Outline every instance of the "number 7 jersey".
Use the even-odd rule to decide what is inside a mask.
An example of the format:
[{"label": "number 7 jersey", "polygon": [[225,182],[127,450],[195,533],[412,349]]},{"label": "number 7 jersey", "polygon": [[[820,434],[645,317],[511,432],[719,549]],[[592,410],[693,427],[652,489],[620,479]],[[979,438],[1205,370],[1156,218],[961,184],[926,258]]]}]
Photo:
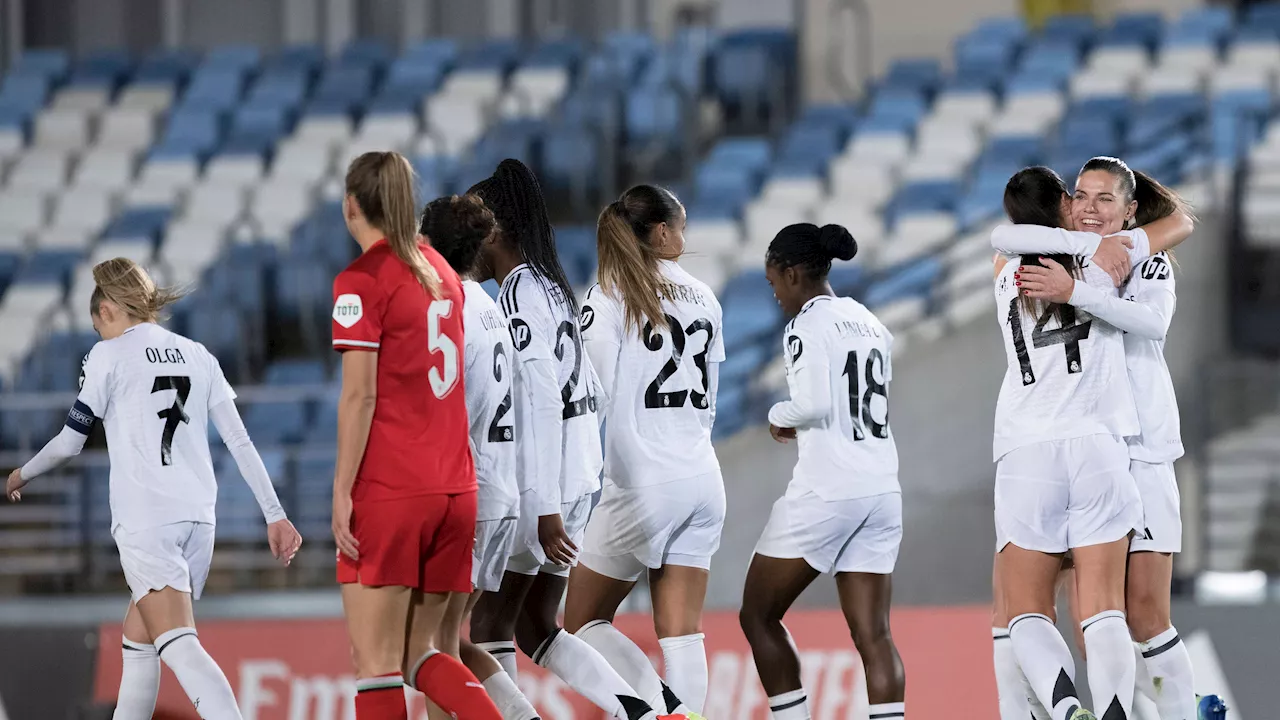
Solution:
[{"label": "number 7 jersey", "polygon": [[[1127,376],[1123,333],[1113,326],[1069,305],[1062,305],[1057,316],[1046,305],[1037,318],[1024,310],[1014,276],[1020,261],[1012,257],[994,280],[997,311],[1008,364],[996,407],[992,457],[996,461],[1014,449],[1035,443],[1103,434],[1125,437],[1139,433],[1135,404]],[[1084,264],[1080,281],[1114,295],[1116,291],[1109,275],[1091,263]]]},{"label": "number 7 jersey", "polygon": [[777,427],[796,428],[800,454],[788,492],[810,490],[825,501],[850,500],[899,491],[897,448],[889,424],[887,389],[892,377],[892,334],[864,305],[850,298],[821,295],[809,300],[784,330],[784,354],[790,398],[771,407],[768,421]]}]

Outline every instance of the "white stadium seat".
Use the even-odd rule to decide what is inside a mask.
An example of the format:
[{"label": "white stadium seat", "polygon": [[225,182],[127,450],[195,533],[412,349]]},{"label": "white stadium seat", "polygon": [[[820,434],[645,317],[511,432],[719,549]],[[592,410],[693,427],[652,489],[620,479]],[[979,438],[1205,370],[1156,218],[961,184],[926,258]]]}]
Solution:
[{"label": "white stadium seat", "polygon": [[245,187],[251,186],[259,181],[265,173],[265,164],[262,156],[255,154],[222,154],[214,157],[207,164],[204,170],[203,181],[207,183]]},{"label": "white stadium seat", "polygon": [[144,107],[113,107],[101,115],[98,136],[98,145],[102,147],[135,150],[139,150],[149,147],[156,139],[156,114],[154,110]]},{"label": "white stadium seat", "polygon": [[124,188],[131,184],[136,171],[136,154],[130,150],[98,147],[90,150],[82,156],[75,172],[74,184],[79,187],[116,190]]},{"label": "white stadium seat", "polygon": [[24,235],[32,233],[42,228],[48,220],[48,194],[34,190],[20,190],[8,189],[0,193],[0,233]]},{"label": "white stadium seat", "polygon": [[792,203],[798,206],[810,208],[816,205],[826,197],[826,185],[822,178],[817,176],[808,176],[800,177],[785,176],[772,178],[765,183],[760,193],[760,198],[764,201],[770,203]]},{"label": "white stadium seat", "polygon": [[88,231],[101,231],[110,220],[114,212],[114,201],[107,191],[86,191],[76,194],[64,193],[59,197],[51,225],[57,228]]},{"label": "white stadium seat", "polygon": [[66,151],[79,149],[89,144],[91,137],[91,117],[86,111],[77,109],[49,109],[39,113],[35,122],[34,142],[37,146]]},{"label": "white stadium seat", "polygon": [[347,142],[353,134],[353,128],[351,119],[345,115],[341,116],[320,115],[305,117],[297,124],[294,137],[298,139],[304,139],[311,143],[320,144],[337,145]]},{"label": "white stadium seat", "polygon": [[742,228],[736,220],[704,220],[690,219],[685,230],[686,246],[689,251],[718,256],[734,252],[741,248],[743,240]]},{"label": "white stadium seat", "polygon": [[851,203],[870,208],[879,208],[891,197],[898,183],[894,172],[889,166],[859,163],[855,157],[842,156],[834,161],[829,169],[832,200],[844,203]]},{"label": "white stadium seat", "polygon": [[19,157],[8,178],[7,185],[9,189],[18,189],[50,192],[62,189],[67,181],[72,162],[70,157],[66,152],[47,149],[34,149]]},{"label": "white stadium seat", "polygon": [[277,149],[268,176],[271,180],[289,180],[313,184],[328,175],[333,163],[333,154],[332,147],[325,143],[313,143],[303,140],[291,140],[284,141]]},{"label": "white stadium seat", "polygon": [[203,184],[192,188],[183,211],[183,216],[186,220],[208,222],[225,228],[242,215],[245,207],[245,192],[243,188],[235,185],[213,184]]},{"label": "white stadium seat", "polygon": [[84,86],[71,86],[58,91],[51,104],[54,109],[63,110],[61,109],[84,111],[95,113],[104,109],[110,105],[111,89],[106,87]]},{"label": "white stadium seat", "polygon": [[35,237],[35,246],[41,250],[68,251],[86,251],[93,243],[98,234],[95,230],[79,227],[62,227],[54,226],[39,232]]},{"label": "white stadium seat", "polygon": [[124,205],[131,208],[146,207],[172,207],[180,204],[184,198],[185,194],[184,187],[177,185],[160,181],[161,182],[140,183],[129,188],[124,197]]},{"label": "white stadium seat", "polygon": [[1087,62],[1087,68],[1089,72],[1117,75],[1132,78],[1148,70],[1151,64],[1151,57],[1145,47],[1137,46],[1100,47],[1090,55]]},{"label": "white stadium seat", "polygon": [[855,162],[894,166],[904,161],[911,153],[911,139],[906,133],[865,133],[855,135],[844,149],[843,156]]},{"label": "white stadium seat", "polygon": [[455,96],[468,98],[480,105],[494,105],[503,91],[503,79],[500,73],[490,70],[470,70],[452,73],[446,80],[439,94],[446,96]]},{"label": "white stadium seat", "polygon": [[166,184],[181,188],[189,187],[195,183],[198,177],[200,168],[197,160],[192,157],[161,157],[148,160],[143,166],[138,183],[147,185]]},{"label": "white stadium seat", "polygon": [[127,87],[122,91],[116,102],[116,108],[122,108],[141,109],[153,112],[163,112],[170,108],[174,100],[174,91],[171,85],[139,85],[135,84]]},{"label": "white stadium seat", "polygon": [[427,99],[425,121],[427,132],[435,137],[444,144],[442,150],[445,154],[459,155],[472,145],[482,134],[487,124],[485,109],[479,99],[464,95],[447,95],[442,93]]},{"label": "white stadium seat", "polygon": [[981,126],[990,121],[996,113],[997,105],[994,94],[983,91],[950,91],[942,93],[935,101],[931,111],[934,117],[956,122],[965,122]]},{"label": "white stadium seat", "polygon": [[1264,68],[1274,71],[1280,68],[1280,40],[1270,42],[1237,42],[1231,45],[1227,52],[1226,61],[1228,66]]},{"label": "white stadium seat", "polygon": [[359,128],[352,142],[370,144],[381,144],[391,147],[405,147],[419,134],[419,119],[415,114],[407,113],[379,114],[366,116]]}]

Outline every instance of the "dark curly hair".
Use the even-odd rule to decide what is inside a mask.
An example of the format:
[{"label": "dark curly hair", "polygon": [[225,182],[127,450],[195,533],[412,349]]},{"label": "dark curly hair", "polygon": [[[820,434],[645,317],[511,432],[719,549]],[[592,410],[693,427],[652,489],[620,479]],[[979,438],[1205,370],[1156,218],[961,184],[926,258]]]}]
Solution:
[{"label": "dark curly hair", "polygon": [[485,205],[481,197],[471,194],[437,198],[426,205],[421,216],[419,231],[460,276],[466,276],[474,269],[483,241],[493,233],[496,226],[494,214]]}]

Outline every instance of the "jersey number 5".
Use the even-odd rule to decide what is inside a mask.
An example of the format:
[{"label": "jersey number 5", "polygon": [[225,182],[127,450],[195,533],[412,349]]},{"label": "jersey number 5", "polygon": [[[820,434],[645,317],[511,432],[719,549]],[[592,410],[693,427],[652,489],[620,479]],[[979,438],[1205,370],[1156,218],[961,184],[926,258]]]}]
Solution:
[{"label": "jersey number 5", "polygon": [[431,367],[428,373],[428,377],[433,393],[438,399],[444,399],[458,383],[460,362],[458,345],[442,331],[440,320],[450,317],[452,310],[452,300],[435,300],[430,303],[428,310],[429,352],[442,354],[442,368]]},{"label": "jersey number 5", "polygon": [[[1032,332],[1032,343],[1034,347],[1041,348],[1058,344],[1063,344],[1069,375],[1082,372],[1082,362],[1079,342],[1089,337],[1092,320],[1077,324],[1076,309],[1070,305],[1058,305],[1060,327],[1052,330],[1044,329],[1053,315],[1052,306],[1046,308],[1037,320]],[[1011,298],[1008,317],[1015,353],[1019,362],[1023,385],[1031,385],[1036,381],[1025,340],[1022,324],[1019,297]]]},{"label": "jersey number 5", "polygon": [[188,376],[158,376],[153,380],[152,393],[168,390],[176,390],[176,396],[172,405],[158,412],[157,416],[165,420],[161,441],[161,466],[168,466],[172,464],[171,454],[173,438],[179,423],[189,423],[190,417],[185,411],[185,404],[190,394],[191,384]]},{"label": "jersey number 5", "polygon": [[[842,374],[848,377],[848,406],[855,441],[865,440],[865,427],[869,427],[874,438],[886,439],[889,435],[889,422],[887,410],[887,388],[884,382],[875,380],[874,366],[878,363],[880,367],[880,374],[883,379],[885,369],[883,353],[877,348],[872,348],[867,356],[864,374],[867,387],[864,392],[860,392],[858,351],[851,351],[847,354],[845,366]],[[871,413],[871,398],[877,394],[885,399],[886,411],[884,423],[876,422]]]}]

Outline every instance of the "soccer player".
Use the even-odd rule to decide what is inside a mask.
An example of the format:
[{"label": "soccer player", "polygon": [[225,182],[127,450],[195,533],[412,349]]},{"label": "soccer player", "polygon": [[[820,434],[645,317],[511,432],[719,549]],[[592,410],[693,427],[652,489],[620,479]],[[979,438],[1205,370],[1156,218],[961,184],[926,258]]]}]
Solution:
[{"label": "soccer player", "polygon": [[[604,209],[598,223],[600,283],[589,290],[580,315],[584,344],[602,383],[602,414],[607,424],[604,489],[588,527],[579,564],[571,571],[565,613],[565,627],[598,649],[651,706],[693,717],[703,708],[709,675],[700,624],[712,556],[718,548],[725,515],[725,491],[711,438],[719,363],[724,360],[722,310],[710,288],[675,263],[684,250],[685,209],[667,189],[639,184]],[[663,653],[667,688],[642,650],[612,625],[612,618],[643,572],[649,573],[654,625]]]},{"label": "soccer player", "polygon": [[478,508],[471,576],[474,591],[470,596],[454,595],[451,599],[440,632],[442,648],[460,657],[481,682],[507,720],[533,720],[538,714],[494,657],[460,636],[461,626],[482,592],[497,592],[514,543],[519,509],[519,491],[516,478],[515,423],[511,345],[506,323],[493,300],[472,277],[482,242],[496,229],[493,215],[476,195],[454,196],[433,200],[423,211],[419,232],[461,277],[466,301],[463,315],[465,338],[463,373],[470,426],[470,440],[478,484]]},{"label": "soccer player", "polygon": [[144,269],[129,259],[115,257],[92,268],[95,285],[90,304],[91,322],[101,339],[84,359],[78,396],[61,432],[24,466],[10,473],[5,491],[11,502],[20,500],[22,486],[80,453],[95,421],[104,423],[108,443],[112,532],[132,597],[123,624],[123,669],[114,720],[147,720],[152,717],[160,682],[160,661],[170,668],[203,718],[210,720],[240,719],[240,714],[227,678],[201,645],[194,625],[192,600],[200,598],[213,554],[217,487],[209,451],[207,427],[211,419],[258,501],[267,523],[271,554],[287,566],[301,545],[301,537],[285,515],[264,466],[238,415],[232,391],[215,357],[201,345],[158,325],[164,308],[181,297],[181,293],[157,287]]},{"label": "soccer player", "polygon": [[470,594],[472,550],[477,510],[476,476],[470,449],[463,374],[464,293],[457,275],[434,249],[417,243],[412,171],[407,160],[395,152],[370,152],[357,157],[348,168],[343,210],[346,225],[363,252],[334,280],[333,347],[343,355],[333,499],[333,532],[338,550],[337,571],[357,675],[357,720],[407,720],[403,675],[440,708],[462,720],[498,720],[502,716],[471,672],[457,659],[432,647],[451,593]]},{"label": "soccer player", "polygon": [[471,639],[494,656],[514,679],[516,675],[513,634],[522,651],[614,718],[635,720],[655,713],[594,648],[556,623],[569,572],[580,547],[602,464],[594,370],[583,350],[577,300],[560,264],[543,197],[533,171],[515,159],[501,161],[494,174],[469,190],[481,197],[497,219],[498,230],[484,243],[476,280],[497,279],[501,286],[499,305],[507,322],[512,345],[517,415],[517,475],[520,486],[520,521],[516,544],[498,592],[483,594],[471,616]]},{"label": "soccer player", "polygon": [[810,716],[796,649],[781,620],[794,601],[821,573],[834,573],[844,617],[864,665],[871,719],[901,720],[905,717],[903,665],[890,633],[891,578],[902,538],[902,511],[896,447],[888,420],[888,387],[892,377],[892,335],[868,309],[852,298],[836,297],[827,279],[833,259],[851,260],[858,248],[849,231],[838,225],[795,224],[782,229],[768,247],[765,274],[784,313],[795,317],[784,331],[784,353],[790,397],[769,410],[770,433],[779,442],[798,439],[799,457],[785,495],[776,502],[748,569],[740,615],[741,626],[749,642],[774,720],[807,720]]},{"label": "soccer player", "polygon": [[[1144,528],[1131,542],[1126,593],[1126,614],[1132,636],[1137,640],[1138,689],[1153,700],[1163,720],[1220,717],[1225,710],[1216,695],[1196,700],[1190,656],[1171,622],[1170,602],[1173,554],[1181,550],[1180,502],[1173,464],[1183,453],[1174,388],[1163,354],[1164,342],[1176,304],[1172,254],[1159,251],[1133,269],[1118,298],[1076,281],[1060,266],[1048,259],[1043,267],[1027,267],[1021,272],[1024,291],[1030,297],[1071,304],[1124,331],[1126,365],[1136,401],[1141,433],[1128,439],[1131,469],[1141,495],[1144,512]],[[1154,246],[1167,226],[1184,239],[1194,226],[1194,217],[1178,194],[1114,158],[1099,157],[1088,161],[1079,175],[1072,211],[1074,226],[1104,235],[1119,232],[1126,223],[1118,209],[1137,203],[1132,224],[1142,225]],[[1088,254],[1091,237],[1083,233],[1047,233],[1042,241],[1017,247],[1019,252]]]}]

